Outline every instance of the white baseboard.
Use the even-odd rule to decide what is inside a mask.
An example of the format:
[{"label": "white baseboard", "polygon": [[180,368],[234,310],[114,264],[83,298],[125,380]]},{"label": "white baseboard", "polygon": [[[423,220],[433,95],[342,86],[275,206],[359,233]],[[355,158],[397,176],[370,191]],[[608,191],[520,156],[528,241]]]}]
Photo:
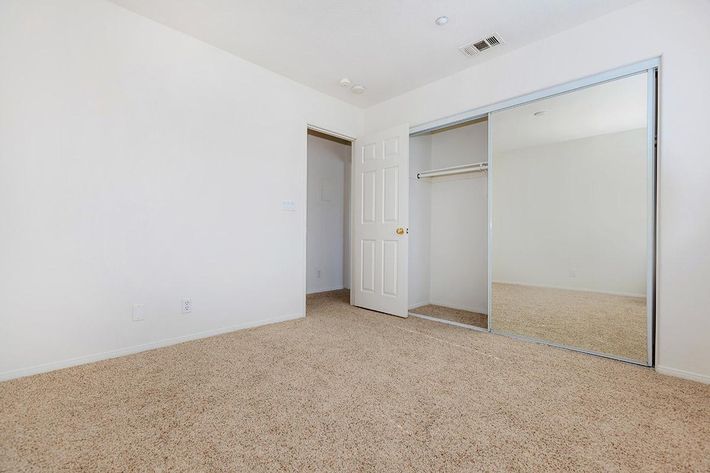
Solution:
[{"label": "white baseboard", "polygon": [[409,305],[409,311],[413,310],[413,309],[427,305],[436,305],[458,310],[462,310],[487,315],[488,309],[487,307],[483,308],[479,308],[461,307],[455,304],[450,304],[445,302],[432,300],[432,301],[421,302]]},{"label": "white baseboard", "polygon": [[419,302],[411,304],[410,304],[408,309],[411,310],[415,308],[422,307],[420,306],[430,305],[430,302],[426,301],[421,301],[423,302]]},{"label": "white baseboard", "polygon": [[662,374],[681,378],[694,381],[700,382],[706,384],[710,384],[710,376],[678,369],[668,367],[660,366],[656,366],[655,369],[658,373]]},{"label": "white baseboard", "polygon": [[56,370],[104,360],[128,355],[185,342],[209,337],[249,328],[303,318],[304,314],[295,314],[244,323],[185,335],[156,341],[78,357],[8,371],[0,372],[0,381],[8,380]]},{"label": "white baseboard", "polygon": [[344,286],[334,286],[336,287],[331,287],[321,288],[309,291],[308,290],[306,294],[308,295],[334,291],[346,289]]},{"label": "white baseboard", "polygon": [[534,284],[522,282],[508,281],[493,281],[493,284],[502,284],[523,286],[547,289],[558,289],[562,290],[595,293],[609,295],[630,297],[639,298],[645,298],[646,294],[619,292],[604,291],[595,289],[580,288],[563,286],[547,285]]}]

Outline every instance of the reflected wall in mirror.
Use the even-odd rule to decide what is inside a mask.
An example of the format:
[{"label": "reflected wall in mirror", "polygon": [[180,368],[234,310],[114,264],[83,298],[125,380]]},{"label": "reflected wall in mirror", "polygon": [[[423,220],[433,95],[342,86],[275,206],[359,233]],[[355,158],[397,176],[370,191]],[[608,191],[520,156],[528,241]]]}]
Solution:
[{"label": "reflected wall in mirror", "polygon": [[647,124],[647,73],[642,73],[491,114],[492,142],[492,327],[494,331],[528,337],[582,350],[648,364],[647,274],[649,270],[649,211],[651,203]]}]

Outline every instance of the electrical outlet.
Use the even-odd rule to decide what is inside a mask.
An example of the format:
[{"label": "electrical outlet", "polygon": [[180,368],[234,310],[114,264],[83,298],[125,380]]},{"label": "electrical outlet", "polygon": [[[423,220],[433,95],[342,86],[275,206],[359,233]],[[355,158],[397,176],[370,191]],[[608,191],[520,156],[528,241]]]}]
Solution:
[{"label": "electrical outlet", "polygon": [[132,307],[132,319],[135,323],[137,321],[141,321],[145,320],[145,317],[144,304],[134,304]]},{"label": "electrical outlet", "polygon": [[183,298],[181,302],[182,302],[181,307],[181,312],[185,314],[193,312],[192,311],[192,302],[191,298]]}]

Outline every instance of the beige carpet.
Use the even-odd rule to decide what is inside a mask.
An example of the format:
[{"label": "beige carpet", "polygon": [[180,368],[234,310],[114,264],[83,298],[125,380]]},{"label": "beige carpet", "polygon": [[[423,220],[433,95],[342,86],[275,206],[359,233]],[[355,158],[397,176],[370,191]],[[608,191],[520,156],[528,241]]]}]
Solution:
[{"label": "beige carpet", "polygon": [[414,318],[401,319],[350,307],[344,294],[310,297],[308,318],[238,332],[130,356],[0,384],[0,471],[180,471],[191,472],[214,471],[383,471],[710,471],[710,386],[659,375],[651,369]]},{"label": "beige carpet", "polygon": [[647,359],[647,315],[645,298],[612,295],[600,293],[544,288],[511,284],[493,283],[493,329],[498,332],[515,334],[550,341],[564,345],[617,356],[646,363]]},{"label": "beige carpet", "polygon": [[487,316],[484,314],[437,305],[428,304],[413,309],[409,312],[413,313],[441,319],[460,323],[473,326],[480,328],[487,329]]}]

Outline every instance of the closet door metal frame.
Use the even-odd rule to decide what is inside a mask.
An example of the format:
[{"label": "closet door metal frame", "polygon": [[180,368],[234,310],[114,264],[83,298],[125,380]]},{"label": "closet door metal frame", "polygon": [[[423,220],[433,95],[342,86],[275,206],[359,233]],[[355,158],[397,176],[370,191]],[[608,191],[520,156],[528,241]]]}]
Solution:
[{"label": "closet door metal frame", "polygon": [[493,333],[492,292],[492,270],[493,266],[492,249],[493,236],[492,219],[492,177],[494,170],[492,139],[493,131],[491,114],[524,104],[601,84],[607,82],[642,73],[647,73],[647,177],[647,207],[649,211],[647,226],[647,343],[647,362],[645,362],[560,344],[545,340],[505,333],[501,334],[513,338],[534,342],[645,366],[655,366],[655,342],[657,247],[657,166],[658,132],[657,120],[658,74],[661,65],[660,56],[573,81],[493,104],[410,127],[410,137],[485,117],[488,119],[488,259],[488,331]]}]

